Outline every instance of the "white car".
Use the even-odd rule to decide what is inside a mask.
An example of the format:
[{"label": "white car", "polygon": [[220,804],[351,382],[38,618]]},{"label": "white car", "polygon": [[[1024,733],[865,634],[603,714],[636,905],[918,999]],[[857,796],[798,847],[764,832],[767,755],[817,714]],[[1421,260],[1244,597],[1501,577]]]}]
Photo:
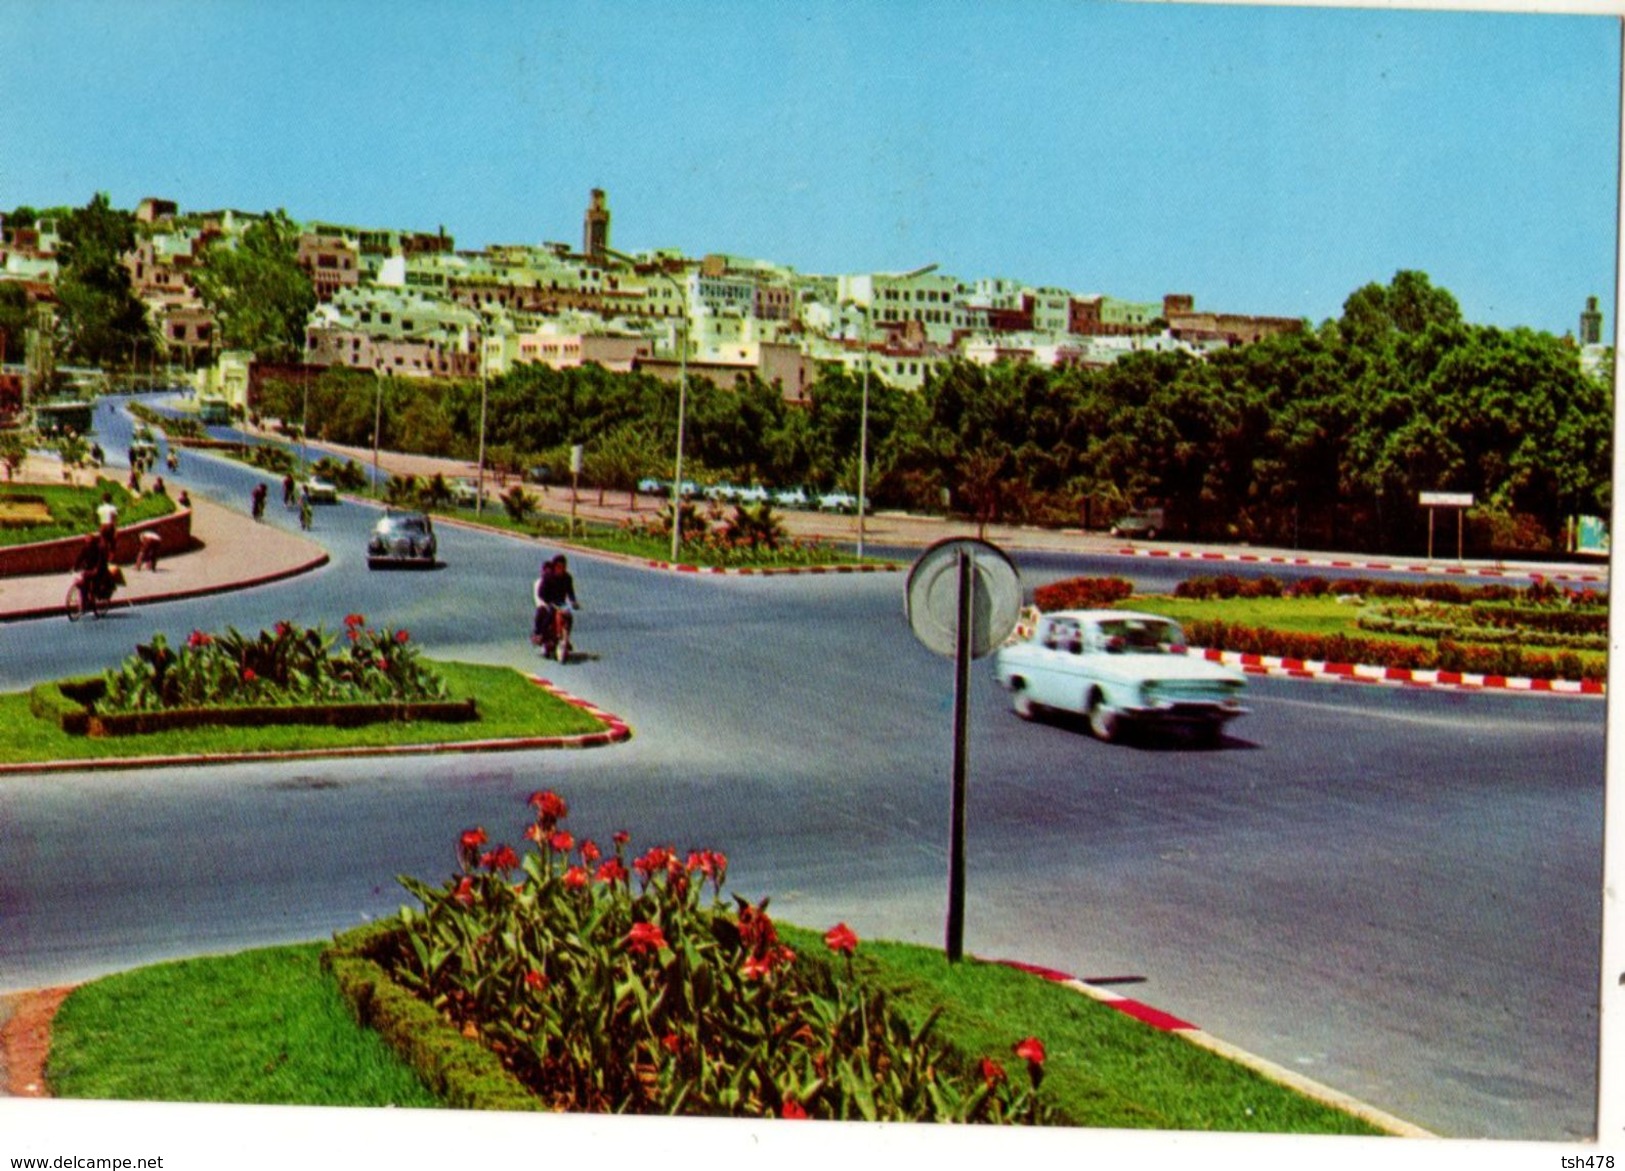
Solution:
[{"label": "white car", "polygon": [[475,479],[460,479],[453,482],[450,487],[452,502],[459,507],[473,508],[479,505],[481,498],[479,482]]},{"label": "white car", "polygon": [[304,482],[303,488],[308,497],[313,504],[337,504],[339,499],[338,491],[335,485],[318,477],[311,477]]},{"label": "white car", "polygon": [[1041,614],[1030,637],[999,649],[994,660],[997,679],[1011,694],[1013,709],[1028,720],[1047,708],[1086,716],[1092,733],[1106,742],[1117,740],[1127,726],[1176,728],[1209,742],[1219,741],[1226,722],[1246,712],[1241,702],[1246,678],[1236,671],[1185,653],[1183,631],[1175,621],[1153,614],[1123,610],[1071,610]]},{"label": "white car", "polygon": [[855,514],[857,510],[857,499],[847,492],[835,491],[822,494],[818,497],[818,507],[820,511],[850,514]]},{"label": "white car", "polygon": [[808,506],[810,500],[802,488],[797,487],[789,489],[781,489],[773,494],[773,502],[781,508],[804,508]]},{"label": "white car", "polygon": [[739,489],[736,493],[734,498],[737,503],[744,504],[760,504],[770,501],[770,495],[768,490],[758,485],[753,485]]}]

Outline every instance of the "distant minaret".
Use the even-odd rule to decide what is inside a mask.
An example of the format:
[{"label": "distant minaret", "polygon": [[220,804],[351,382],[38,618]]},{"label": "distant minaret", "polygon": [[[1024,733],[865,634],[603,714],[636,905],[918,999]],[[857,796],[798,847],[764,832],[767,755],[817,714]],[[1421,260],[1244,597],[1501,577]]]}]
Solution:
[{"label": "distant minaret", "polygon": [[583,244],[583,254],[601,262],[609,245],[610,213],[608,209],[605,192],[601,189],[592,189],[589,205],[584,217]]},{"label": "distant minaret", "polygon": [[1586,307],[1580,318],[1579,340],[1581,345],[1599,345],[1602,341],[1602,314],[1598,306],[1598,296],[1588,296]]}]

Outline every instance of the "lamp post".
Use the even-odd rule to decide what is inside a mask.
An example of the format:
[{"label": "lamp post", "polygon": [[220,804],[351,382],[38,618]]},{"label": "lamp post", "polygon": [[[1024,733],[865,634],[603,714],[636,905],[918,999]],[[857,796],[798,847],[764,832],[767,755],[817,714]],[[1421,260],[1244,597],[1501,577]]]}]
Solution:
[{"label": "lamp post", "polygon": [[373,447],[373,472],[372,483],[374,491],[382,493],[379,470],[379,457],[381,426],[381,410],[383,374],[381,365],[375,365],[375,417]]},{"label": "lamp post", "polygon": [[[864,361],[860,415],[860,458],[857,507],[857,557],[861,562],[865,556],[867,497],[867,442],[870,374],[872,366],[872,341],[873,283],[871,279],[870,288],[870,304],[862,305],[852,300],[851,306],[863,314],[864,328],[862,336],[864,351]],[[938,267],[934,262],[899,275],[896,279],[907,280],[930,273]]]},{"label": "lamp post", "polygon": [[484,318],[482,314],[477,323],[478,357],[481,389],[477,468],[476,516],[482,516],[483,508],[485,473],[485,455],[487,416],[488,384],[486,372]]},{"label": "lamp post", "polygon": [[[678,298],[678,305],[682,320],[681,346],[679,352],[679,394],[676,447],[672,488],[672,532],[670,560],[674,563],[678,562],[681,538],[681,517],[682,471],[686,416],[686,360],[690,334],[690,321],[685,287],[664,269],[655,268],[655,273],[670,282]],[[605,247],[604,252],[608,255],[635,267],[639,262],[627,254]]]}]

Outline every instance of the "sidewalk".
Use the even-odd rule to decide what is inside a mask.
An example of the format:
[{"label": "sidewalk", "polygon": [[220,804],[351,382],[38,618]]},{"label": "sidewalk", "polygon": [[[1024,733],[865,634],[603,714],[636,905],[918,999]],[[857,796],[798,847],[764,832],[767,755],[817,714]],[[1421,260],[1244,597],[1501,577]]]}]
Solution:
[{"label": "sidewalk", "polygon": [[[193,550],[161,560],[154,571],[138,571],[132,566],[123,566],[126,583],[114,596],[114,607],[210,594],[257,585],[306,572],[327,563],[329,554],[313,541],[268,524],[256,524],[245,514],[200,497],[193,497]],[[56,574],[0,578],[0,622],[61,615],[72,574]]]}]

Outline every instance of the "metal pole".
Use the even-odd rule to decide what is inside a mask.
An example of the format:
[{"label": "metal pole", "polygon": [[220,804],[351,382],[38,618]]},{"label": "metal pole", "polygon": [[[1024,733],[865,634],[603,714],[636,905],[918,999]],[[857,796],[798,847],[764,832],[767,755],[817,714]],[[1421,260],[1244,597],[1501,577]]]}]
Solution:
[{"label": "metal pole", "polygon": [[872,310],[871,306],[863,309],[864,321],[863,339],[865,356],[860,417],[860,460],[857,509],[858,515],[857,557],[860,562],[865,557],[866,507],[867,438],[870,371],[872,363],[870,316]]},{"label": "metal pole", "polygon": [[485,457],[488,387],[484,347],[485,336],[482,319],[477,328],[477,336],[479,348],[478,356],[481,385],[481,398],[477,469],[476,515],[482,516],[485,475]]},{"label": "metal pole", "polygon": [[946,939],[947,957],[950,963],[958,963],[963,957],[965,882],[965,818],[968,700],[970,680],[973,575],[973,559],[968,551],[962,548],[958,552],[958,598],[955,665],[954,713],[949,865],[949,899]]},{"label": "metal pole", "polygon": [[677,442],[673,489],[671,562],[678,563],[681,537],[681,496],[683,452],[685,436],[686,392],[686,359],[689,340],[689,318],[685,289],[672,278],[672,282],[678,293],[683,325],[681,342]]},{"label": "metal pole", "polygon": [[379,469],[379,455],[381,424],[382,371],[375,368],[375,419],[373,453],[373,488],[375,492],[381,492]]}]

